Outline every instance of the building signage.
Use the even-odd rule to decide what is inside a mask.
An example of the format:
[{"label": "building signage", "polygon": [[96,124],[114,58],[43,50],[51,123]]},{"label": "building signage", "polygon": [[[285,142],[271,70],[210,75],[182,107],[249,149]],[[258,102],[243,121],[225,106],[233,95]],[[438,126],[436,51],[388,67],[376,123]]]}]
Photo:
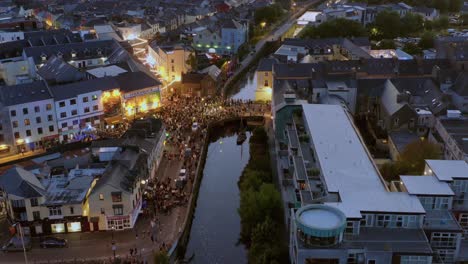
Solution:
[{"label": "building signage", "polygon": [[125,93],[123,97],[125,98],[123,99],[127,99],[135,97],[149,94],[153,93],[157,93],[160,92],[159,85],[158,87],[154,87],[147,89],[134,91],[134,92]]}]

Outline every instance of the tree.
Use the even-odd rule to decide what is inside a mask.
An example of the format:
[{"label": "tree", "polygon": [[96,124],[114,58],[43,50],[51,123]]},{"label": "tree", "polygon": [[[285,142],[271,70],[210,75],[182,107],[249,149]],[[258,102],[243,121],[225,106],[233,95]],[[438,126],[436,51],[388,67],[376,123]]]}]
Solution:
[{"label": "tree", "polygon": [[432,6],[440,11],[440,13],[446,13],[448,11],[449,5],[448,0],[433,0]]},{"label": "tree", "polygon": [[279,0],[275,1],[282,9],[289,10],[291,6],[291,0]]},{"label": "tree", "polygon": [[421,36],[421,38],[418,44],[419,47],[424,50],[425,49],[435,48],[434,47],[435,34],[433,32],[429,31],[425,31]]},{"label": "tree", "polygon": [[449,0],[448,3],[448,11],[451,12],[455,13],[460,12],[461,8],[463,4],[462,0]]},{"label": "tree", "polygon": [[154,254],[154,263],[157,264],[169,264],[170,262],[169,256],[168,256],[166,251],[159,251]]},{"label": "tree", "polygon": [[401,25],[402,25],[400,34],[404,36],[407,36],[411,34],[417,33],[423,30],[424,26],[423,27],[424,21],[424,20],[422,16],[418,14],[408,13],[401,19]]},{"label": "tree", "polygon": [[367,35],[366,29],[358,22],[342,18],[337,19],[329,20],[315,27],[311,26],[306,27],[301,33],[300,38],[323,38],[346,37],[361,37]]},{"label": "tree", "polygon": [[388,11],[386,10],[379,13],[378,13],[375,19],[375,26],[382,37],[388,39],[393,39],[399,36],[400,34],[401,22],[400,17],[398,13],[394,11]]},{"label": "tree", "polygon": [[270,218],[267,217],[263,222],[257,224],[252,233],[252,241],[251,246],[249,250],[249,263],[255,264],[280,263],[284,263],[284,261],[281,261],[282,257],[282,249],[278,246],[281,242],[281,235],[279,232],[279,228],[275,222]]},{"label": "tree", "polygon": [[259,26],[262,23],[271,24],[275,22],[282,16],[283,12],[282,8],[277,4],[273,4],[273,5],[262,7],[255,10],[254,17],[255,25]]},{"label": "tree", "polygon": [[262,222],[267,216],[274,220],[282,221],[282,202],[280,193],[275,188],[273,184],[265,183],[260,186],[259,192],[252,189],[242,190],[241,195],[239,211],[241,218],[241,239],[247,243],[250,242],[252,232],[256,225],[256,224]]},{"label": "tree", "polygon": [[439,159],[441,156],[441,151],[439,146],[435,144],[431,143],[427,140],[419,140],[419,139],[407,145],[400,155],[397,161],[392,164],[388,163],[383,165],[380,169],[381,174],[385,180],[389,181],[394,180],[398,180],[399,175],[420,175],[424,172],[425,162],[426,159]]},{"label": "tree", "polygon": [[391,39],[382,39],[377,45],[376,49],[395,49],[396,47],[395,42]]},{"label": "tree", "polygon": [[464,13],[466,14],[462,14],[460,17],[460,21],[461,25],[466,26],[468,25],[468,13]]},{"label": "tree", "polygon": [[405,44],[402,50],[407,53],[413,55],[417,55],[422,53],[422,52],[421,48],[417,45],[413,43],[410,42]]},{"label": "tree", "polygon": [[440,18],[434,21],[433,22],[433,28],[436,29],[441,30],[439,29],[444,29],[448,28],[449,24],[449,18],[446,16],[440,16]]},{"label": "tree", "polygon": [[439,159],[441,156],[441,150],[439,146],[430,142],[427,140],[416,140],[406,146],[398,159],[404,169],[408,171],[405,172],[412,175],[419,175],[424,172],[425,162],[426,159]]}]

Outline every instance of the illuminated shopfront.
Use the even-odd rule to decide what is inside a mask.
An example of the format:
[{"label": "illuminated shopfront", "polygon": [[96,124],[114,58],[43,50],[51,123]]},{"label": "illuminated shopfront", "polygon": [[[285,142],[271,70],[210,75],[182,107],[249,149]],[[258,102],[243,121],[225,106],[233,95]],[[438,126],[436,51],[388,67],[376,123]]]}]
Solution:
[{"label": "illuminated shopfront", "polygon": [[157,109],[160,105],[160,93],[159,88],[152,88],[150,89],[141,90],[125,94],[123,97],[124,99],[124,103],[125,115],[130,117],[141,113],[145,113],[151,110]]},{"label": "illuminated shopfront", "polygon": [[67,228],[68,232],[79,232],[83,231],[81,229],[81,223],[79,222],[70,222],[68,223],[67,224]]},{"label": "illuminated shopfront", "polygon": [[56,224],[51,224],[51,232],[54,233],[64,233],[65,231],[65,224],[63,223],[54,223]]}]

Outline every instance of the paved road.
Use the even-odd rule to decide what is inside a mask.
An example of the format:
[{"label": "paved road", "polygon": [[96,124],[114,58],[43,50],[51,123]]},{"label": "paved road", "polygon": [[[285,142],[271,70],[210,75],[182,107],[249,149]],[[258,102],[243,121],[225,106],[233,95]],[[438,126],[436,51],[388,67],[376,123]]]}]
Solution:
[{"label": "paved road", "polygon": [[[141,215],[137,221],[136,226],[133,230],[114,231],[114,238],[117,247],[116,256],[121,257],[127,257],[130,252],[130,248],[138,248],[140,260],[148,259],[154,249],[158,250],[162,242],[168,244],[173,242],[179,231],[178,228],[184,220],[179,216],[185,214],[186,207],[177,207],[172,210],[168,215],[157,214],[158,224],[154,230],[151,230],[150,219]],[[112,248],[112,232],[88,232],[84,233],[73,233],[56,235],[69,240],[69,248],[57,248],[43,249],[39,247],[37,238],[33,239],[33,249],[27,252],[29,263],[43,262],[59,263],[64,260],[108,258],[113,255]],[[173,178],[177,177],[182,164],[180,160],[174,160],[170,161],[164,158],[161,162],[160,168],[155,175],[163,179],[169,177]],[[12,252],[6,253],[0,252],[0,263],[4,264],[24,263],[24,259],[23,252]],[[143,232],[154,232],[157,242],[153,244],[149,236]]]},{"label": "paved road", "polygon": [[289,18],[281,25],[273,30],[259,41],[255,44],[255,53],[249,53],[245,59],[240,62],[239,66],[236,70],[231,78],[225,83],[223,91],[227,86],[231,79],[232,79],[248,66],[252,61],[257,54],[263,47],[268,41],[276,40],[280,38],[296,23],[296,19],[302,15],[313,5],[324,0],[309,0],[304,6],[298,9],[292,14],[290,14]]}]

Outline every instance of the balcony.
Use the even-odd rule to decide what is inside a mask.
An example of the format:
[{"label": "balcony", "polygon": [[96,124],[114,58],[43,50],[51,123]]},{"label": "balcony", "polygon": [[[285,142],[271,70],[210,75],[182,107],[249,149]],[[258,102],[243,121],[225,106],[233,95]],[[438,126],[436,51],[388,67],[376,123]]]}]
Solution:
[{"label": "balcony", "polygon": [[396,253],[403,253],[419,255],[422,254],[431,254],[432,250],[428,241],[422,229],[389,228],[380,228],[368,227],[370,228],[361,227],[358,235],[344,241],[342,245],[346,248],[366,248],[375,251],[386,251]]},{"label": "balcony", "polygon": [[424,224],[423,228],[431,230],[432,229],[440,230],[455,231],[461,231],[462,229],[452,214],[447,210],[427,210],[426,215],[424,220]]}]

